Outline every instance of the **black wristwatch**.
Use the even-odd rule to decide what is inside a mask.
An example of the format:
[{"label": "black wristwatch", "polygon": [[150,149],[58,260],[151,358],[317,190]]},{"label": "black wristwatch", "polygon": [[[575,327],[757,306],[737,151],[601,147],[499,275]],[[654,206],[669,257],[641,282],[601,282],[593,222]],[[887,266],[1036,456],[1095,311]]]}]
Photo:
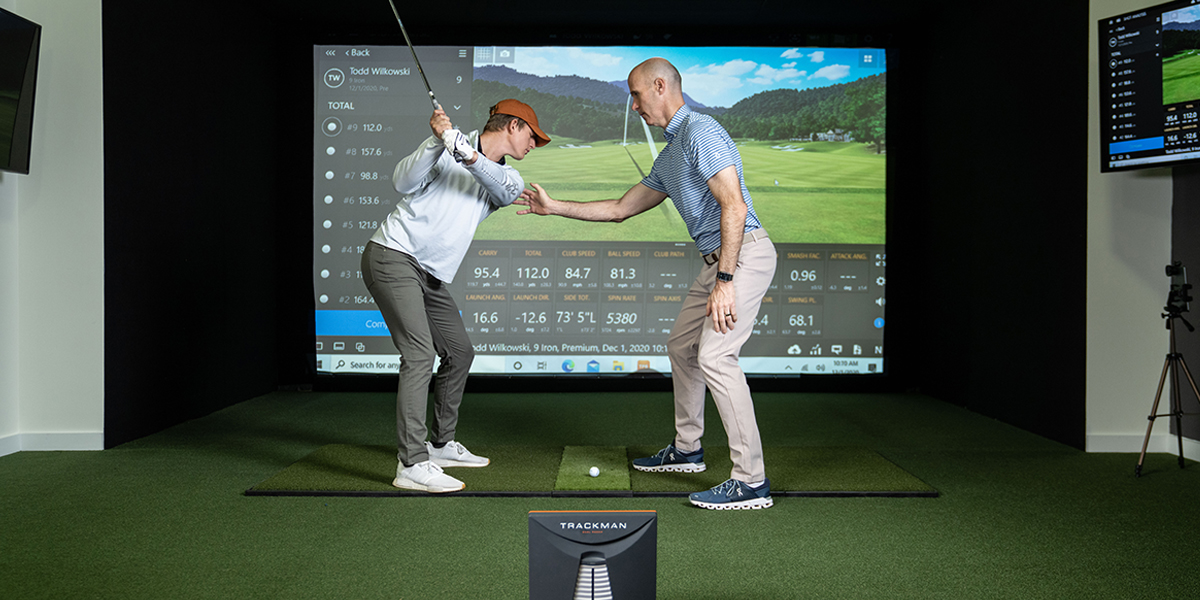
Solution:
[{"label": "black wristwatch", "polygon": [[733,274],[722,271],[718,271],[716,278],[721,281],[728,282],[732,281],[734,276]]}]

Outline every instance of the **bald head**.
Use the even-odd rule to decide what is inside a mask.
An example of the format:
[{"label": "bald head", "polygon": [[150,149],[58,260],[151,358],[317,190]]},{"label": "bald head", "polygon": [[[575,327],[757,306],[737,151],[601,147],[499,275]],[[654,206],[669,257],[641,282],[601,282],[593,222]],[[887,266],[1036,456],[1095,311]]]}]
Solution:
[{"label": "bald head", "polygon": [[641,82],[651,86],[656,79],[662,79],[669,91],[682,98],[682,92],[681,77],[677,69],[666,59],[655,57],[642,62],[631,71],[629,79],[637,78]]},{"label": "bald head", "polygon": [[652,58],[640,64],[631,71],[628,78],[628,84],[634,108],[648,125],[659,127],[666,127],[675,113],[684,105],[681,86],[681,77],[676,68],[667,60],[660,58]]}]

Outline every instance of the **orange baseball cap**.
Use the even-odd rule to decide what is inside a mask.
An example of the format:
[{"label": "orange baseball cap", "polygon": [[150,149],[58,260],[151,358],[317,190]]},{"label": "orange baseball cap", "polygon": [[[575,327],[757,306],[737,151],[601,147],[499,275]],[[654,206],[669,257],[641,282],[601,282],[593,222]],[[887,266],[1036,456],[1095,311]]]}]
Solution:
[{"label": "orange baseball cap", "polygon": [[503,114],[518,117],[524,120],[532,129],[536,138],[535,146],[540,147],[544,146],[550,142],[551,138],[541,130],[539,126],[537,116],[531,107],[521,101],[514,99],[506,99],[499,102],[490,113],[493,114]]}]

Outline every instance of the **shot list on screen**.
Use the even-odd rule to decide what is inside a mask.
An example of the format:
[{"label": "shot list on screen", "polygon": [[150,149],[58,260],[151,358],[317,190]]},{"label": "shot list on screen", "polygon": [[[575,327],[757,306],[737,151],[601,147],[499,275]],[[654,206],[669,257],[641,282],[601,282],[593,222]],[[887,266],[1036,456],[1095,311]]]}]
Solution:
[{"label": "shot list on screen", "polygon": [[[692,242],[498,241],[475,239],[450,287],[476,352],[472,373],[515,375],[617,375],[639,372],[670,373],[666,345],[676,314],[704,262]],[[400,361],[384,320],[362,281],[359,259],[366,243],[399,200],[390,180],[395,164],[431,134],[428,122],[433,109],[408,47],[315,46],[314,51],[314,274],[317,370],[323,373],[395,374]],[[885,246],[787,243],[775,241],[779,266],[756,321],[736,324],[754,329],[739,361],[748,375],[882,374],[886,265]],[[470,122],[471,83],[476,51],[474,47],[418,47],[420,61],[441,105],[455,124],[466,132],[483,125]]]},{"label": "shot list on screen", "polygon": [[[1164,103],[1163,80],[1163,7],[1161,6],[1099,21],[1100,57],[1100,95],[1103,168],[1109,170],[1147,166],[1200,158],[1200,98]],[[1173,8],[1185,7],[1189,3],[1180,3]]]}]

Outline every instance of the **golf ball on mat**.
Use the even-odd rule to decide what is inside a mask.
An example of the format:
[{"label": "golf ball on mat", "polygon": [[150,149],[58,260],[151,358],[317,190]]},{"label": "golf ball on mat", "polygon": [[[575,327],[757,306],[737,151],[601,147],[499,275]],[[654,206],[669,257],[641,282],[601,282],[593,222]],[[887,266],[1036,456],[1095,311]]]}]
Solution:
[{"label": "golf ball on mat", "polygon": [[589,475],[592,477],[598,477],[600,471],[599,471],[598,467],[593,466],[589,470]]}]

